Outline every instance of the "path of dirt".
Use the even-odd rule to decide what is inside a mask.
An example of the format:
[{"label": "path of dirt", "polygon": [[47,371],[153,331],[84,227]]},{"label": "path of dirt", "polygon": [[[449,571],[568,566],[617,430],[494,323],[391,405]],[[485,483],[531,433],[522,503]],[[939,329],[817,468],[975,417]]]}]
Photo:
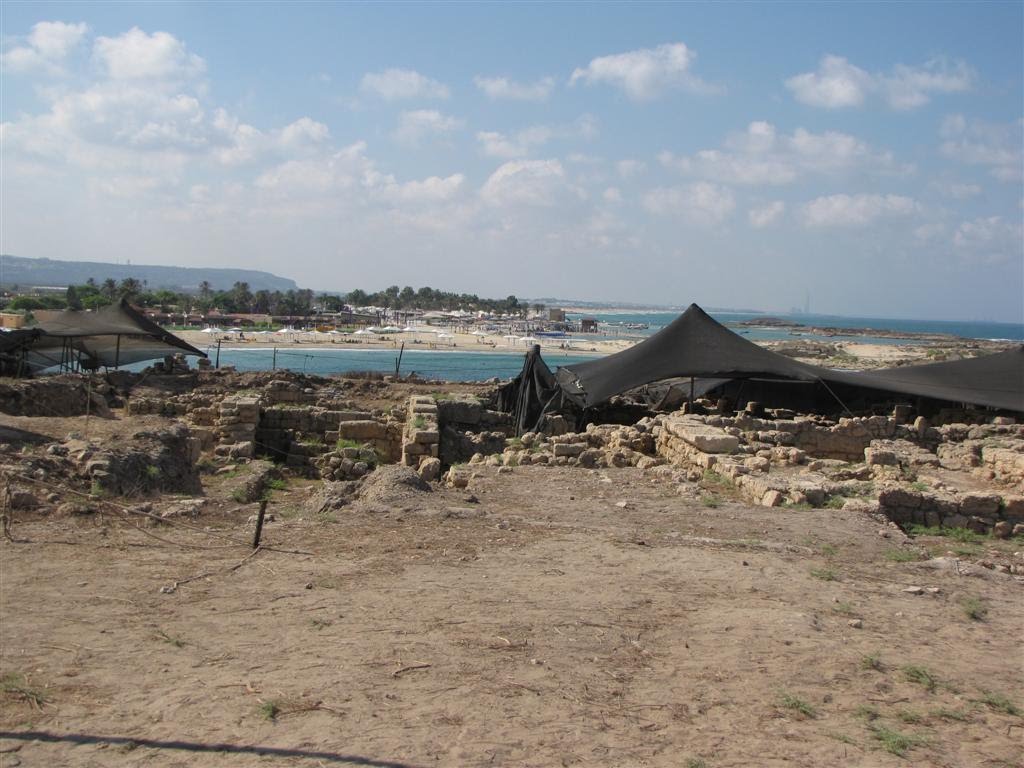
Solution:
[{"label": "path of dirt", "polygon": [[[299,482],[275,494],[264,544],[313,554],[262,551],[246,561],[247,549],[210,534],[249,538],[253,508],[219,502],[215,484],[196,528],[131,523],[113,516],[15,521],[15,542],[0,543],[4,693],[0,694],[0,766],[400,765],[405,766],[1019,766],[1024,720],[1005,711],[1022,706],[1021,583],[1000,574],[970,578],[892,560],[909,547],[898,532],[864,515],[835,510],[761,509],[725,502],[713,509],[684,497],[673,482],[628,468],[600,472],[523,466],[510,473],[487,468],[467,491],[434,490],[381,514],[354,505],[320,517],[308,505],[316,486]],[[981,621],[968,618],[964,605],[973,598],[986,612]],[[909,586],[936,587],[918,596],[902,591]]]}]

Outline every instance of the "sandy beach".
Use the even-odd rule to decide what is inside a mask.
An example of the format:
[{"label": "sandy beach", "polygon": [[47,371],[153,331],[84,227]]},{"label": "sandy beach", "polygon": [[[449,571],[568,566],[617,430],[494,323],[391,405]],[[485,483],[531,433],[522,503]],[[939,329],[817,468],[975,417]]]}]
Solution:
[{"label": "sandy beach", "polygon": [[[251,333],[208,333],[204,331],[181,331],[176,334],[201,350],[220,343],[222,349],[251,349],[255,348],[357,350],[400,349],[404,343],[406,351],[445,351],[487,354],[523,354],[534,344],[539,344],[543,352],[571,356],[598,357],[617,353],[644,340],[645,336],[611,336],[602,333],[560,338],[508,336],[497,333],[479,335],[469,332],[431,327],[430,331],[377,334],[338,334],[302,331]],[[840,346],[848,358],[842,367],[873,367],[893,364],[898,361],[925,360],[929,345],[925,343],[888,344],[851,342],[843,342]]]},{"label": "sandy beach", "polygon": [[208,333],[204,331],[180,331],[175,334],[198,348],[203,349],[220,341],[222,349],[242,349],[259,347],[340,349],[399,349],[404,342],[406,350],[436,350],[494,354],[524,353],[534,344],[539,344],[543,351],[592,357],[612,354],[627,348],[638,342],[641,338],[610,338],[602,334],[566,338],[524,337],[509,338],[501,334],[476,335],[472,333],[431,327],[430,331],[377,334],[336,334],[306,331],[258,333]]}]

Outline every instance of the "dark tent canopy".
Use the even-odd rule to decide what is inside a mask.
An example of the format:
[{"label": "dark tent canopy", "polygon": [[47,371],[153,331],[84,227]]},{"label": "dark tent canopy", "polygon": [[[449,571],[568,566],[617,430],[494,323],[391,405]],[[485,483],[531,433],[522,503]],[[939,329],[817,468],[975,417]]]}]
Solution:
[{"label": "dark tent canopy", "polygon": [[536,348],[529,353],[522,373],[500,395],[499,406],[514,414],[518,431],[534,428],[544,413],[560,408],[567,400],[580,412],[598,406],[614,396],[656,382],[693,377],[700,380],[700,390],[736,379],[814,384],[842,405],[834,389],[857,394],[868,400],[883,395],[908,395],[955,403],[963,403],[1024,412],[1024,347],[980,358],[865,372],[837,371],[802,363],[761,347],[727,329],[693,304],[676,320],[646,340],[626,350],[600,359],[564,367],[552,375]]},{"label": "dark tent canopy", "polygon": [[613,396],[652,382],[681,377],[720,378],[725,379],[759,377],[789,379],[812,382],[820,379],[822,370],[767,350],[732,332],[710,317],[697,304],[691,304],[687,310],[670,324],[646,340],[621,352],[596,360],[558,369],[556,377],[568,396],[581,407],[591,407],[601,403]]},{"label": "dark tent canopy", "polygon": [[497,392],[497,409],[512,415],[517,434],[534,429],[546,411],[559,409],[561,402],[562,390],[551,371],[540,355],[540,346],[534,344],[526,355],[523,369],[518,377]]},{"label": "dark tent canopy", "polygon": [[952,402],[960,402],[1014,411],[1024,411],[1024,345],[1015,349],[976,358],[863,372],[827,371],[831,381],[879,390]]},{"label": "dark tent canopy", "polygon": [[33,328],[8,341],[0,342],[0,350],[18,358],[18,363],[32,370],[41,370],[54,366],[87,368],[112,367],[164,357],[177,352],[206,357],[204,353],[159,326],[124,301],[90,312],[69,310],[51,314]]}]

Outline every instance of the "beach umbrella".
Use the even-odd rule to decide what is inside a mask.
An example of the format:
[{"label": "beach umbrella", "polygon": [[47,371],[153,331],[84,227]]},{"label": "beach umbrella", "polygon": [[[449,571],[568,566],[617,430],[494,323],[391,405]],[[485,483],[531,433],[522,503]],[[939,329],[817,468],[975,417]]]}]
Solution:
[{"label": "beach umbrella", "polygon": [[455,337],[451,334],[445,333],[439,333],[436,337],[440,339],[443,338],[453,338]]}]

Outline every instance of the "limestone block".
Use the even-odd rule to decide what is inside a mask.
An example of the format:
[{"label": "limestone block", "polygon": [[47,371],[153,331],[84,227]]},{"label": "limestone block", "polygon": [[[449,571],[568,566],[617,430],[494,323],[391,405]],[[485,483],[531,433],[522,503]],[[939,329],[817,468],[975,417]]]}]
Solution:
[{"label": "limestone block", "polygon": [[760,501],[760,505],[767,507],[776,507],[782,505],[785,500],[785,497],[783,493],[777,490],[768,490],[762,497]]},{"label": "limestone block", "polygon": [[422,460],[419,465],[418,474],[422,480],[429,482],[437,479],[440,474],[441,466],[440,459],[429,457]]},{"label": "limestone block", "polygon": [[588,443],[558,443],[553,446],[553,453],[555,457],[565,457],[569,456],[576,457],[583,453],[588,447]]},{"label": "limestone block", "polygon": [[891,508],[900,507],[912,509],[920,508],[922,503],[922,497],[920,493],[909,489],[901,488],[890,488],[882,491],[879,495],[879,502],[882,507],[887,507]]},{"label": "limestone block", "polygon": [[897,457],[894,451],[878,448],[868,447],[864,449],[864,456],[865,462],[869,465],[897,465]]},{"label": "limestone block", "polygon": [[437,443],[439,440],[439,432],[435,429],[422,429],[411,432],[410,437],[411,441],[420,444],[428,444]]},{"label": "limestone block", "polygon": [[734,452],[738,448],[739,440],[736,436],[728,434],[722,429],[709,426],[696,420],[680,419],[669,419],[666,423],[666,428],[675,435],[691,445],[706,453],[715,454],[725,454]]},{"label": "limestone block", "polygon": [[1009,519],[1024,519],[1024,496],[1014,495],[1007,495],[1003,497],[1003,515]]},{"label": "limestone block", "polygon": [[385,426],[376,421],[370,420],[358,420],[339,423],[338,428],[339,439],[365,440],[383,439],[386,434]]},{"label": "limestone block", "polygon": [[960,502],[960,514],[967,516],[984,516],[996,514],[1000,508],[1001,498],[998,494],[977,492],[962,495]]}]

